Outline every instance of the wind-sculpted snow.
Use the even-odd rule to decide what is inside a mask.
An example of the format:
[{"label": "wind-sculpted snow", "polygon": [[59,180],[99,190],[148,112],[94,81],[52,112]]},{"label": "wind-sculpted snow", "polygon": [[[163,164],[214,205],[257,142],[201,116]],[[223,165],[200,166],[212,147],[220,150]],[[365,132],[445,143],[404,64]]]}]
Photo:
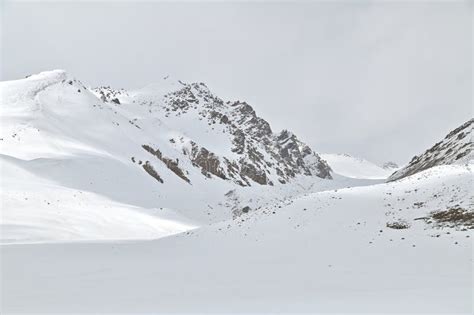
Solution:
[{"label": "wind-sculpted snow", "polygon": [[457,164],[468,163],[473,158],[472,153],[472,131],[474,123],[474,119],[470,119],[470,120],[449,133],[445,138],[423,153],[422,155],[413,157],[409,164],[391,175],[388,179],[388,181],[394,181],[414,174],[437,165]]}]

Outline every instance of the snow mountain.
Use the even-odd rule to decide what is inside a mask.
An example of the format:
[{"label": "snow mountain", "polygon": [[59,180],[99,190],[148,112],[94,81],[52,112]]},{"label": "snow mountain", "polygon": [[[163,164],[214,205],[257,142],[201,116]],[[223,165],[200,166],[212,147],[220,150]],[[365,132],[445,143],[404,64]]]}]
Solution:
[{"label": "snow mountain", "polygon": [[392,174],[388,179],[388,181],[394,181],[417,173],[432,167],[440,165],[461,164],[465,164],[473,159],[472,150],[472,131],[474,123],[474,119],[470,119],[465,123],[448,134],[443,140],[439,142],[419,156],[413,157],[409,164]]},{"label": "snow mountain", "polygon": [[109,87],[89,88],[62,70],[39,73],[24,79],[0,83],[0,142],[1,190],[0,253],[2,269],[0,313],[174,313],[178,312],[307,313],[470,313],[472,309],[472,231],[474,227],[472,162],[469,158],[472,120],[451,133],[440,143],[399,171],[404,180],[385,181],[394,166],[382,167],[363,159],[341,154],[317,154],[289,131],[273,132],[269,124],[244,102],[226,102],[216,96],[202,83],[185,83],[168,78],[138,90],[116,90]]},{"label": "snow mountain", "polygon": [[1,98],[0,113],[1,132],[0,139],[3,181],[2,190],[2,241],[9,242],[81,239],[154,238],[184,231],[193,227],[237,216],[260,207],[268,202],[304,191],[309,187],[316,189],[339,184],[332,181],[331,170],[327,163],[316,153],[289,131],[273,132],[269,123],[257,115],[254,109],[245,102],[225,102],[214,94],[202,83],[185,83],[167,78],[160,82],[135,91],[117,90],[107,87],[91,89],[61,69],[32,75],[24,79],[0,83]]},{"label": "snow mountain", "polygon": [[393,167],[397,168],[396,164],[390,164],[387,168],[387,166],[382,167],[365,159],[357,157],[354,157],[348,154],[331,154],[321,154],[321,157],[326,161],[327,161],[333,171],[338,174],[346,177],[358,179],[386,179],[394,171]]},{"label": "snow mountain", "polygon": [[[230,180],[242,186],[250,186],[254,184],[272,185],[277,181],[284,184],[297,175],[314,176],[322,178],[331,178],[329,166],[314,152],[289,131],[284,130],[278,133],[273,132],[268,122],[257,115],[254,109],[244,101],[226,102],[212,93],[204,83],[167,82],[168,76],[160,86],[153,85],[135,92],[116,91],[109,88],[101,88],[93,90],[106,102],[120,104],[133,103],[147,110],[150,116],[158,118],[163,121],[170,121],[169,125],[174,126],[180,134],[168,139],[174,148],[187,157],[206,176],[213,176],[226,180]],[[144,144],[144,149],[153,154],[159,149],[150,144]],[[199,130],[189,122],[200,121]]]}]

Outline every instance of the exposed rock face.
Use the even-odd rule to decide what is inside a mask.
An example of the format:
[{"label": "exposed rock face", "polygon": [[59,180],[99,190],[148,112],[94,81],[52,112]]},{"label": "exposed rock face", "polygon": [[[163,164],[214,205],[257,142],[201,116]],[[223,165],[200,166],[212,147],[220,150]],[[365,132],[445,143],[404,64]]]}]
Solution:
[{"label": "exposed rock face", "polygon": [[222,179],[227,179],[224,169],[221,166],[221,162],[217,156],[213,153],[204,148],[199,148],[194,142],[192,148],[191,160],[193,163],[201,168],[203,174],[209,177],[211,173],[212,174]]},{"label": "exposed rock face", "polygon": [[163,183],[164,183],[163,179],[161,177],[156,171],[153,167],[149,162],[150,161],[146,161],[145,164],[142,165],[143,169],[151,176],[157,180],[158,182]]},{"label": "exposed rock face", "polygon": [[[293,134],[285,130],[277,134],[273,133],[270,124],[258,116],[253,108],[245,102],[238,101],[232,102],[226,102],[212,94],[204,83],[195,83],[187,84],[180,81],[178,90],[167,93],[160,102],[169,118],[172,114],[175,118],[197,113],[200,120],[207,120],[209,126],[225,130],[229,137],[232,155],[219,155],[204,147],[193,141],[189,157],[194,164],[202,169],[202,173],[208,176],[213,175],[223,179],[229,179],[241,185],[248,186],[253,182],[263,185],[273,185],[273,180],[285,183],[297,175],[315,176],[323,178],[331,178],[329,165]],[[147,103],[146,99],[143,104]]]},{"label": "exposed rock face", "polygon": [[394,181],[417,173],[437,165],[442,165],[467,162],[472,159],[472,130],[474,123],[474,119],[470,119],[470,120],[449,133],[445,138],[423,153],[422,155],[413,157],[409,164],[405,167],[397,171],[388,178],[388,181]]},{"label": "exposed rock face", "polygon": [[123,89],[116,90],[112,88],[109,86],[103,86],[96,88],[92,89],[92,92],[96,94],[103,102],[112,102],[116,104],[121,104],[120,100],[119,100],[121,97],[128,96],[128,93]]},{"label": "exposed rock face", "polygon": [[179,162],[176,160],[171,159],[162,155],[161,151],[158,149],[153,149],[151,146],[147,145],[142,145],[143,149],[150,153],[156,157],[164,163],[168,169],[169,169],[179,177],[185,181],[189,183],[190,183],[190,181],[187,177],[182,169],[178,166]]},{"label": "exposed rock face", "polygon": [[284,170],[284,172],[287,176],[292,177],[299,173],[310,176],[315,175],[324,178],[331,178],[330,171],[331,170],[327,163],[319,157],[319,155],[312,151],[309,146],[300,141],[296,136],[287,130],[284,130],[276,136],[276,139],[279,156],[287,166]]},{"label": "exposed rock face", "polygon": [[240,160],[240,175],[243,179],[244,178],[248,177],[249,178],[255,182],[262,185],[267,185],[265,184],[273,185],[273,184],[267,177],[265,171],[262,170],[257,168],[254,164],[250,163],[248,163],[244,160]]},{"label": "exposed rock face", "polygon": [[[241,186],[262,185],[273,185],[277,182],[286,183],[298,176],[313,176],[331,180],[331,170],[327,163],[289,131],[274,133],[269,123],[257,115],[254,109],[248,103],[240,101],[226,102],[212,93],[204,83],[187,83],[167,80],[164,84],[152,85],[138,91],[115,90],[109,87],[102,87],[92,90],[102,101],[119,105],[125,109],[129,106],[138,106],[143,107],[137,117],[128,122],[141,130],[140,119],[146,115],[157,119],[157,123],[169,125],[176,135],[169,140],[178,153],[172,157],[164,157],[153,144],[145,144],[144,148],[163,162],[177,175],[188,182],[187,171],[178,165],[177,159],[186,158],[206,176],[232,181]],[[196,124],[196,128],[178,128],[183,124]],[[213,145],[213,139],[218,140],[219,145]]]}]

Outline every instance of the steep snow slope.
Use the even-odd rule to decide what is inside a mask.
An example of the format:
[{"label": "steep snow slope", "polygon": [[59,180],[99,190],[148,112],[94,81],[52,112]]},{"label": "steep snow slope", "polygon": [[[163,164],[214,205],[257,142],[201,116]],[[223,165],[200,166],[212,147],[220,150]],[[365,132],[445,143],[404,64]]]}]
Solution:
[{"label": "steep snow slope", "polygon": [[[397,182],[314,193],[288,200],[230,221],[154,241],[65,244],[7,245],[2,247],[2,312],[154,312],[247,312],[440,313],[471,313],[472,307],[472,234],[460,224],[457,229],[442,227],[434,220],[420,220],[419,217],[432,217],[431,211],[437,212],[459,206],[472,206],[472,166],[455,165],[435,167]],[[392,222],[402,220],[408,225],[406,229],[387,228]]]},{"label": "steep snow slope", "polygon": [[102,96],[112,94],[118,102],[128,104],[127,108],[134,108],[136,112],[144,112],[146,116],[157,118],[171,126],[176,133],[167,139],[179,150],[208,176],[213,175],[222,179],[230,180],[242,186],[263,185],[273,185],[278,182],[285,183],[299,175],[312,176],[331,179],[329,167],[319,156],[293,134],[285,130],[279,133],[273,133],[269,123],[257,115],[254,109],[246,102],[226,102],[212,93],[204,83],[185,83],[167,78],[161,82],[136,91],[114,93],[95,90]]},{"label": "steep snow slope", "polygon": [[[86,239],[158,237],[181,231],[188,228],[231,218],[250,210],[254,210],[276,199],[298,194],[309,189],[314,191],[346,185],[348,181],[332,182],[329,167],[307,146],[289,132],[273,133],[268,122],[259,117],[249,105],[242,102],[226,103],[211,93],[204,84],[186,84],[179,81],[164,81],[137,91],[114,90],[110,88],[89,89],[61,69],[33,75],[25,79],[0,83],[0,165],[2,169],[2,242]],[[109,229],[104,229],[100,219],[107,216],[108,211],[115,214],[121,212]],[[144,214],[155,218],[150,224],[143,222]],[[84,227],[78,233],[78,226]]]},{"label": "steep snow slope", "polygon": [[367,179],[386,179],[389,175],[393,173],[393,168],[384,168],[364,159],[351,156],[347,154],[321,154],[322,159],[328,162],[328,164],[334,172],[340,175],[352,178]]},{"label": "steep snow slope", "polygon": [[[32,76],[27,79],[0,83],[1,103],[0,110],[1,138],[2,199],[1,232],[2,242],[17,242],[51,240],[122,238],[147,238],[163,236],[183,231],[193,226],[192,222],[172,210],[158,211],[160,207],[167,207],[167,202],[157,203],[158,188],[154,187],[155,181],[130,162],[128,153],[139,150],[131,140],[137,133],[131,128],[120,130],[112,123],[112,119],[119,121],[128,120],[117,112],[93,110],[98,106],[97,99],[80,82],[69,78],[64,71],[53,71]],[[163,177],[175,182],[174,176],[164,173]],[[176,194],[172,199],[183,199]]]},{"label": "steep snow slope", "polygon": [[392,181],[400,179],[437,165],[458,164],[467,163],[473,159],[472,150],[472,131],[474,123],[474,119],[470,119],[470,120],[449,133],[445,138],[423,153],[422,155],[413,157],[409,164],[396,172],[389,177],[388,180]]}]

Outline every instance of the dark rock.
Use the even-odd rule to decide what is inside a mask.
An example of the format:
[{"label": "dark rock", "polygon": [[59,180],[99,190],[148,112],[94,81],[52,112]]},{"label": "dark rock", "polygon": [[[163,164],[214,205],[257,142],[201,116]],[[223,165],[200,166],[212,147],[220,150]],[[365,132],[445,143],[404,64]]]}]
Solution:
[{"label": "dark rock", "polygon": [[178,165],[179,162],[169,158],[162,155],[161,151],[158,149],[153,149],[151,146],[147,145],[142,145],[143,149],[150,153],[156,157],[164,163],[168,169],[169,169],[179,177],[189,183],[190,183],[190,181],[184,173],[183,171]]},{"label": "dark rock", "polygon": [[387,181],[394,181],[417,173],[435,166],[457,163],[463,161],[465,157],[469,156],[472,150],[472,141],[470,140],[470,136],[474,123],[474,119],[470,119],[470,120],[449,133],[443,140],[439,142],[419,156],[414,156],[408,165],[392,174]]},{"label": "dark rock", "polygon": [[151,164],[150,165],[149,161],[146,161],[145,164],[142,165],[143,169],[151,176],[157,180],[158,182],[163,183],[164,183],[163,179],[160,176],[155,170]]}]

